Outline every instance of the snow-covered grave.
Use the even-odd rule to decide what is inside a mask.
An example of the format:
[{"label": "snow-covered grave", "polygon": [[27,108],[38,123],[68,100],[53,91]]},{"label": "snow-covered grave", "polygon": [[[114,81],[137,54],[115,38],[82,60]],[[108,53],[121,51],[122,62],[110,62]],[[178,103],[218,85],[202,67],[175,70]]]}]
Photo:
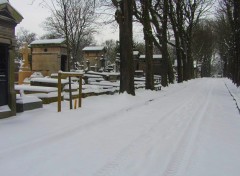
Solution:
[{"label": "snow-covered grave", "polygon": [[68,102],[64,101],[62,113],[56,113],[57,103],[52,103],[39,109],[18,114],[12,118],[0,120],[0,167],[1,175],[12,176],[62,176],[66,175],[73,176],[160,176],[238,176],[240,172],[240,117],[236,103],[228,91],[230,91],[236,99],[235,95],[239,96],[239,89],[226,79],[212,78],[208,79],[204,78],[172,85],[159,91],[148,91],[141,89],[136,90],[136,97],[125,94],[105,95],[85,98],[82,108],[73,111],[68,109]]},{"label": "snow-covered grave", "polygon": [[27,93],[44,93],[57,92],[57,88],[53,87],[48,87],[38,86],[22,85],[15,85],[15,90],[20,92]]},{"label": "snow-covered grave", "polygon": [[35,96],[27,95],[20,95],[18,94],[16,98],[16,108],[17,112],[22,112],[35,109],[41,108],[43,107],[42,102],[43,101]]},{"label": "snow-covered grave", "polygon": [[90,75],[97,75],[102,76],[105,80],[109,81],[113,81],[114,82],[118,80],[119,80],[120,74],[119,72],[100,72],[88,71],[87,74]]},{"label": "snow-covered grave", "polygon": [[[119,91],[120,84],[119,80],[113,81],[114,79],[108,77],[111,76],[115,76],[115,78],[119,78],[119,73],[111,72],[110,73],[106,72],[98,72],[88,71],[86,74],[82,71],[76,71],[76,74],[82,73],[83,75],[82,97],[94,96],[98,95],[107,94],[113,94]],[[35,72],[28,80],[31,85],[19,85],[15,86],[15,90],[20,91],[25,94],[30,94],[39,98],[43,101],[43,104],[48,104],[57,101],[58,93],[57,95],[58,79],[57,80],[58,74],[51,74],[52,78],[44,77],[37,72]],[[71,77],[71,92],[74,99],[79,97],[79,90],[78,92],[79,86],[79,78],[75,77]],[[61,85],[63,99],[69,100],[69,81],[68,77],[64,77],[64,79],[61,79],[62,87]],[[136,89],[145,87],[145,77],[135,77],[134,80],[135,87]],[[161,86],[159,82],[157,82],[155,77],[155,90],[161,89]],[[75,74],[72,71],[71,74]]]},{"label": "snow-covered grave", "polygon": [[[40,99],[41,99],[43,104],[47,104],[58,101],[57,100],[57,95],[58,97],[57,91],[59,90],[55,87],[48,87],[40,86],[22,85],[15,85],[15,89],[20,95],[31,94],[31,96],[34,96]],[[42,79],[44,79],[43,77]]]},{"label": "snow-covered grave", "polygon": [[[37,86],[52,87],[58,87],[58,79],[52,78],[32,78],[30,82],[32,84],[30,85]],[[69,81],[66,79],[61,79],[61,81],[62,87],[68,83]]]}]

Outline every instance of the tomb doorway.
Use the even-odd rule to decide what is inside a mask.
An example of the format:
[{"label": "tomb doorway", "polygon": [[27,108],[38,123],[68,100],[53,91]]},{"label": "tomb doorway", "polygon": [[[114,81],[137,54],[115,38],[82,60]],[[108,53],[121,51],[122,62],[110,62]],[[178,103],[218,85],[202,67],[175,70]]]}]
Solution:
[{"label": "tomb doorway", "polygon": [[0,44],[0,106],[7,105],[8,103],[8,76],[9,62],[9,58],[8,45],[6,45]]},{"label": "tomb doorway", "polygon": [[67,56],[66,55],[62,55],[61,58],[61,71],[67,71]]}]

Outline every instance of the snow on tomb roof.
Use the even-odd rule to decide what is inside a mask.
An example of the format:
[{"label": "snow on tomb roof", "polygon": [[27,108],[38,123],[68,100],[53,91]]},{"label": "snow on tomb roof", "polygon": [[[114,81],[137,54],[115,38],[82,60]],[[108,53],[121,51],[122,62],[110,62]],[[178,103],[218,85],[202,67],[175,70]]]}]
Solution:
[{"label": "snow on tomb roof", "polygon": [[9,3],[9,1],[7,0],[0,0],[0,4]]},{"label": "snow on tomb roof", "polygon": [[139,53],[139,51],[133,51],[133,55],[138,55]]},{"label": "snow on tomb roof", "polygon": [[[160,54],[155,54],[154,56],[153,54],[153,59],[162,59],[162,55]],[[141,59],[145,59],[146,56],[144,55],[140,55],[139,59],[140,58]]]},{"label": "snow on tomb roof", "polygon": [[61,44],[65,42],[65,39],[61,38],[59,39],[48,39],[40,40],[36,40],[31,43],[30,44],[30,45],[45,44]]},{"label": "snow on tomb roof", "polygon": [[[139,55],[140,52],[138,51],[133,51],[133,55]],[[120,53],[117,53],[118,56],[120,56]]]},{"label": "snow on tomb roof", "polygon": [[100,51],[104,50],[104,46],[90,46],[83,48],[83,51]]}]

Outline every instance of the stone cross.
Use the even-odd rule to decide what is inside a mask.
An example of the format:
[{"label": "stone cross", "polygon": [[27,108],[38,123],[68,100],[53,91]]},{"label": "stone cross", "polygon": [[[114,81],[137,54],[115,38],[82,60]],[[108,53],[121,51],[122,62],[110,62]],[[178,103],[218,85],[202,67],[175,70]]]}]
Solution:
[{"label": "stone cross", "polygon": [[30,67],[28,59],[29,57],[30,49],[28,48],[28,44],[26,43],[24,43],[22,49],[21,47],[20,52],[22,55],[23,59],[23,63],[20,68],[22,71],[30,71]]}]

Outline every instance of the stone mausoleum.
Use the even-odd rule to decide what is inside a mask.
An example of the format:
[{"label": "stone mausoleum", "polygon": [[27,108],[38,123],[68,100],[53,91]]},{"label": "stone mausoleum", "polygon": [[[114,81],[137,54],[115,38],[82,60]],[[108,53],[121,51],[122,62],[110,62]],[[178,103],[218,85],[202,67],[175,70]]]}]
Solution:
[{"label": "stone mausoleum", "polygon": [[105,61],[104,63],[105,58],[106,50],[104,46],[88,46],[84,48],[83,49],[84,64],[85,68],[89,66],[90,66],[89,70],[95,71],[99,71],[99,69],[105,66]]},{"label": "stone mausoleum", "polygon": [[[153,57],[153,74],[156,75],[161,75],[162,65],[162,55],[160,54],[154,54]],[[140,55],[138,64],[138,68],[137,69],[139,70],[143,70],[146,74],[146,56],[144,55]]]},{"label": "stone mausoleum", "polygon": [[15,115],[16,113],[16,94],[14,88],[14,60],[15,56],[14,54],[15,50],[14,49],[16,44],[15,35],[15,28],[17,24],[21,22],[23,18],[19,12],[12,7],[8,0],[0,0],[0,118],[4,118]]},{"label": "stone mausoleum", "polygon": [[31,50],[32,59],[30,64],[33,72],[41,72],[43,75],[48,76],[52,73],[56,73],[60,70],[65,71],[67,71],[68,66],[67,65],[68,61],[67,60],[67,47],[65,43],[65,39],[47,39],[45,40],[38,40],[34,41],[30,44]]}]

